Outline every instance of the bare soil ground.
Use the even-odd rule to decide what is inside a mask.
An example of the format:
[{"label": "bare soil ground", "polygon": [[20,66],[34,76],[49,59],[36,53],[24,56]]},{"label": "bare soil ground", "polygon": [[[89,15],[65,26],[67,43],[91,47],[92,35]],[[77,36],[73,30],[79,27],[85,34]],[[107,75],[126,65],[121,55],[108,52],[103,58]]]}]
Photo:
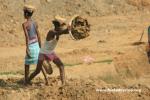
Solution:
[{"label": "bare soil ground", "polygon": [[[150,20],[149,5],[149,0],[144,0],[141,2],[138,0],[35,0],[26,0],[30,3],[36,6],[37,10],[34,15],[34,19],[39,23],[40,32],[42,37],[43,42],[47,32],[52,26],[51,21],[54,15],[61,15],[69,19],[75,14],[79,14],[86,17],[91,25],[91,32],[89,37],[85,39],[77,41],[72,40],[70,36],[66,35],[62,36],[60,40],[56,49],[56,53],[60,56],[65,65],[66,77],[66,81],[67,81],[65,86],[60,86],[59,73],[57,67],[53,64],[54,73],[48,77],[50,83],[49,87],[44,85],[44,79],[42,75],[40,75],[35,79],[33,81],[33,85],[25,87],[22,83],[23,81],[24,69],[25,41],[22,29],[21,24],[24,20],[22,15],[23,0],[11,0],[3,1],[5,0],[0,0],[0,70],[0,100],[70,100],[149,100],[150,96],[150,63],[149,65],[146,52],[147,40],[147,28],[149,25]],[[97,92],[96,89],[108,89],[106,88],[113,89],[141,89],[141,92]],[[84,63],[83,58],[87,56],[93,57],[95,61],[90,64]],[[145,44],[138,45],[134,45],[135,42],[138,42],[143,31],[144,29],[144,35],[142,41]],[[31,66],[31,73],[35,68],[35,66]],[[143,9],[141,9],[141,5],[143,5]]]}]

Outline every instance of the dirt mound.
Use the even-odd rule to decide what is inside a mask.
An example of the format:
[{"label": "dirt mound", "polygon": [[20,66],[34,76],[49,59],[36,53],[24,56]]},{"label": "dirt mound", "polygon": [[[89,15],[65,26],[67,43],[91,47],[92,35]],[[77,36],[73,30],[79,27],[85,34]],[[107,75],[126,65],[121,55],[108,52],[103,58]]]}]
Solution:
[{"label": "dirt mound", "polygon": [[[3,100],[30,100],[32,97],[32,100],[42,100],[40,99],[49,100],[107,100],[105,99],[110,100],[114,99],[117,100],[123,100],[130,99],[134,100],[141,99],[148,100],[148,99],[150,95],[150,90],[148,87],[140,85],[136,85],[136,87],[130,86],[130,89],[142,89],[142,96],[141,94],[137,92],[129,93],[118,93],[106,92],[98,92],[97,89],[114,89],[118,87],[114,85],[108,85],[104,84],[104,82],[96,80],[87,80],[69,79],[67,84],[64,86],[63,87],[58,85],[58,78],[52,77],[54,78],[49,78],[50,84],[49,86],[46,86],[42,84],[42,80],[41,79],[37,79],[32,86],[30,86],[26,87],[20,84],[19,84],[17,79],[14,79],[0,80],[0,99]],[[129,86],[121,86],[117,88],[129,88]]]},{"label": "dirt mound", "polygon": [[150,69],[148,61],[148,59],[146,51],[145,45],[143,46],[138,46],[130,50],[129,50],[124,54],[122,54],[115,58],[115,65],[117,73],[124,78],[138,78],[143,75],[148,74],[150,71],[149,71]]}]

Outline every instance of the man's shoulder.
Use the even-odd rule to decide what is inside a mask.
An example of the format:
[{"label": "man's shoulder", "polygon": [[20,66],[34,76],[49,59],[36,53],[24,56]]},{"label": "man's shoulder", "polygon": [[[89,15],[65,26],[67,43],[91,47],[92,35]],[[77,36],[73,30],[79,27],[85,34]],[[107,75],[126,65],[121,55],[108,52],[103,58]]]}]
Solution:
[{"label": "man's shoulder", "polygon": [[55,33],[55,30],[51,29],[51,31],[50,29],[48,33],[51,34]]},{"label": "man's shoulder", "polygon": [[55,33],[55,31],[53,30],[49,30],[48,33],[49,36],[53,36]]},{"label": "man's shoulder", "polygon": [[23,25],[21,26],[26,27],[27,25],[27,23],[25,22],[21,24]]},{"label": "man's shoulder", "polygon": [[22,23],[22,26],[27,26],[28,24],[27,20],[26,22]]},{"label": "man's shoulder", "polygon": [[25,25],[26,23],[27,22],[23,22],[22,25]]}]

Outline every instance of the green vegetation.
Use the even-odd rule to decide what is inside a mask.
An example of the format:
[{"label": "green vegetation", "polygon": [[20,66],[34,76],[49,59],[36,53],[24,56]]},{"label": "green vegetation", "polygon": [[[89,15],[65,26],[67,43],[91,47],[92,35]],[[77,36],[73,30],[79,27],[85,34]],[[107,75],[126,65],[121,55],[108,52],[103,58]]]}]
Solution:
[{"label": "green vegetation", "polygon": [[[103,60],[95,61],[92,63],[106,63],[110,64],[114,61],[111,59],[106,59],[108,60]],[[84,63],[80,63],[68,64],[65,63],[64,65],[70,67],[71,67],[83,64]]]}]

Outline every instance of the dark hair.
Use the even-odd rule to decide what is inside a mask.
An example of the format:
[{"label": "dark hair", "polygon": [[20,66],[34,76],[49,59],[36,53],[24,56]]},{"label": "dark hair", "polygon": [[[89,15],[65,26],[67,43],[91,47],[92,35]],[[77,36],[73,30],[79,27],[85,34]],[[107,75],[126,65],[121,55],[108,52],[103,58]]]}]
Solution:
[{"label": "dark hair", "polygon": [[31,17],[33,14],[34,13],[27,10],[24,10],[24,16],[29,17]]},{"label": "dark hair", "polygon": [[51,22],[53,23],[55,27],[60,27],[61,26],[59,22],[54,20],[54,21]]}]

